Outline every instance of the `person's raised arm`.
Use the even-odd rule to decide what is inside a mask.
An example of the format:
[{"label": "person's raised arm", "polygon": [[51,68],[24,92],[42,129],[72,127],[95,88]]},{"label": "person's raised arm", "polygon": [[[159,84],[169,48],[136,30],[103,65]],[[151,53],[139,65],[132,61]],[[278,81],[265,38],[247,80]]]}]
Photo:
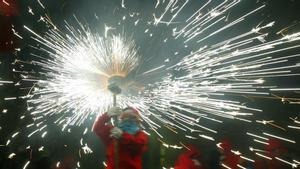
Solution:
[{"label": "person's raised arm", "polygon": [[105,124],[109,121],[110,118],[111,117],[106,114],[108,113],[105,113],[103,114],[97,118],[95,122],[94,121],[93,129],[92,129],[95,134],[99,137],[100,137],[104,144],[108,145],[111,141],[110,135],[110,131],[113,127],[113,126],[109,124]]},{"label": "person's raised arm", "polygon": [[94,123],[93,128],[93,130],[97,136],[99,136],[104,143],[104,144],[108,145],[112,140],[111,136],[110,138],[111,133],[111,129],[114,127],[110,124],[105,124],[108,123],[111,117],[119,115],[121,111],[121,109],[117,107],[113,107],[109,109],[107,113],[105,113],[98,117]]}]

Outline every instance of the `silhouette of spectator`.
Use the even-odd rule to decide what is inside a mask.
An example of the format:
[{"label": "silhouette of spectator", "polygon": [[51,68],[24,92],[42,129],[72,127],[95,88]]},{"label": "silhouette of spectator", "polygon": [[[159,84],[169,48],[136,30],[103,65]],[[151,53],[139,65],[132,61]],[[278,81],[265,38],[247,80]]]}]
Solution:
[{"label": "silhouette of spectator", "polygon": [[174,169],[204,169],[204,164],[202,162],[201,158],[201,154],[199,150],[199,149],[192,145],[188,145],[187,148],[187,150],[180,155],[177,160],[176,160]]},{"label": "silhouette of spectator", "polygon": [[232,149],[232,145],[228,139],[224,139],[221,143],[218,144],[219,152],[221,153],[220,164],[221,168],[225,168],[224,169],[227,167],[228,169],[228,167],[232,169],[237,169],[240,167],[236,166],[241,163],[241,157],[235,154],[231,151]]},{"label": "silhouette of spectator", "polygon": [[265,155],[268,157],[272,158],[271,160],[265,159],[261,157],[262,158],[258,158],[255,160],[254,167],[256,169],[279,169],[288,168],[283,163],[276,159],[274,158],[284,155],[286,152],[287,154],[287,149],[284,148],[281,144],[279,140],[275,139],[271,139],[266,143],[268,143],[265,147]]}]

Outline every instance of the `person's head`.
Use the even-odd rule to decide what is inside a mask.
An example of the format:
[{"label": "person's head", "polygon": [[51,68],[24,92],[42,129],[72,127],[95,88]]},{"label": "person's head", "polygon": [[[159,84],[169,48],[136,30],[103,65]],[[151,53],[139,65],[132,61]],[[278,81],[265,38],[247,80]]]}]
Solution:
[{"label": "person's head", "polygon": [[132,121],[137,123],[138,125],[140,122],[140,114],[138,110],[132,107],[126,107],[126,108],[122,110],[122,112],[119,116],[119,120],[120,122],[127,121]]},{"label": "person's head", "polygon": [[200,150],[195,146],[190,144],[186,146],[187,151],[186,149],[185,154],[191,159],[195,159],[199,160],[201,156]]},{"label": "person's head", "polygon": [[68,155],[64,157],[61,164],[60,168],[65,169],[73,169],[75,167],[76,163],[74,157],[72,155]]},{"label": "person's head", "polygon": [[128,108],[123,109],[121,114],[119,116],[119,122],[118,127],[124,131],[130,134],[136,134],[140,129],[140,115],[139,111],[134,108],[130,107],[126,107]]},{"label": "person's head", "polygon": [[231,152],[232,146],[229,140],[227,139],[225,139],[221,141],[222,142],[217,144],[219,152],[223,154],[225,154]]},{"label": "person's head", "polygon": [[279,140],[275,139],[269,139],[266,146],[265,145],[265,150],[269,156],[273,157],[282,155],[282,154],[286,153],[287,150],[285,149]]}]

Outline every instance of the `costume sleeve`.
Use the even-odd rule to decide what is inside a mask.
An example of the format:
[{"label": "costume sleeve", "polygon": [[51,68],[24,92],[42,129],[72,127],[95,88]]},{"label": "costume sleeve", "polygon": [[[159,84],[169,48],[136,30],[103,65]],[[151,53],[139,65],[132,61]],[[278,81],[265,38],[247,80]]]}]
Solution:
[{"label": "costume sleeve", "polygon": [[104,114],[98,117],[95,122],[93,126],[93,132],[102,140],[105,145],[108,145],[112,140],[112,138],[110,136],[110,132],[113,127],[112,125],[106,124],[106,122],[108,122],[110,118],[107,114],[108,113],[104,113]]},{"label": "costume sleeve", "polygon": [[148,137],[144,132],[140,131],[135,135],[133,135],[126,133],[128,132],[124,132],[121,137],[120,144],[124,145],[125,146],[129,149],[136,153],[142,153],[146,151],[147,149]]}]

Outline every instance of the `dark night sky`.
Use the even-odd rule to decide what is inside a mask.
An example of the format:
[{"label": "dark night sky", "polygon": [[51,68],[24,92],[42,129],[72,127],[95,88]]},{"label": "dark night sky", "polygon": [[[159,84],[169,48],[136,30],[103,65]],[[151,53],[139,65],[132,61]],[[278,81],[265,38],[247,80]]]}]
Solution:
[{"label": "dark night sky", "polygon": [[[15,141],[14,146],[0,146],[0,168],[7,169],[20,169],[28,159],[32,153],[32,163],[27,169],[41,169],[54,164],[58,161],[70,156],[74,157],[75,161],[79,160],[78,153],[79,139],[82,131],[74,126],[72,134],[64,132],[60,132],[58,126],[49,126],[49,133],[47,137],[47,143],[45,144],[38,138],[27,139],[26,134],[21,134]],[[0,12],[0,32],[1,44],[4,39],[10,39],[11,32],[5,26],[13,24],[18,32],[25,38],[21,41],[13,37],[15,44],[13,47],[18,47],[22,49],[17,56],[11,53],[11,47],[1,46],[0,51],[0,77],[4,79],[9,79],[16,82],[21,78],[16,74],[11,71],[15,66],[11,64],[17,57],[27,61],[32,59],[28,54],[32,50],[27,46],[33,42],[25,32],[23,25],[31,26],[37,32],[42,34],[48,29],[40,24],[37,24],[38,16],[30,16],[27,12],[29,5],[34,9],[36,13],[42,13],[36,1],[23,1],[19,0],[19,14],[7,16]],[[246,0],[231,11],[230,17],[234,18],[238,16],[248,8],[252,8],[258,4],[266,4],[267,6],[264,10],[251,17],[241,27],[226,31],[227,35],[237,34],[262,21],[266,23],[272,21],[276,21],[276,25],[270,31],[270,39],[278,38],[280,35],[274,35],[279,30],[291,25],[289,32],[300,31],[300,0],[250,0]],[[86,20],[95,31],[102,31],[103,23],[97,23],[95,19],[95,14],[104,20],[110,23],[114,23],[119,16],[111,13],[111,9],[120,6],[121,0],[45,0],[44,5],[47,6],[47,12],[51,17],[55,24],[62,26],[64,19],[72,21],[72,15],[75,14],[82,20]],[[19,87],[11,85],[0,86],[0,112],[3,109],[8,109],[8,113],[0,115],[0,145],[5,145],[8,138],[17,130],[26,131],[25,125],[32,120],[29,118],[23,121],[18,118],[26,112],[26,104],[24,100],[3,101],[5,97],[10,97],[25,94]],[[215,128],[224,131],[215,137],[218,140],[227,137],[231,139],[234,146],[247,153],[247,146],[243,144],[252,141],[242,133],[249,131],[262,131],[266,130],[289,136],[298,142],[295,144],[285,144],[290,152],[289,156],[293,157],[300,158],[300,148],[299,144],[300,140],[299,130],[288,130],[288,133],[268,126],[247,124],[239,121],[228,120],[224,120],[224,124],[214,126]],[[256,119],[274,119],[280,126],[292,123],[287,117],[299,117],[300,113],[299,105],[283,104],[280,100],[253,98],[251,100],[244,98],[244,100],[247,104],[264,110],[264,113],[254,115]],[[165,46],[155,42],[162,39],[159,37],[151,41],[142,36],[135,36],[135,39],[140,48],[140,52],[144,58],[153,57],[151,64],[145,62],[142,69],[147,70],[152,67],[161,63],[168,55],[172,55],[176,51],[188,52],[183,48],[176,48],[181,44],[180,40],[172,42],[170,50],[165,50]],[[149,151],[144,158],[144,169],[154,169],[160,167],[160,163],[164,163],[167,166],[172,166],[176,157],[181,152],[178,150],[173,150],[162,147],[155,137],[151,137],[149,147]],[[99,163],[104,160],[103,146],[93,134],[89,133],[85,138],[94,150],[93,154],[81,157],[81,168],[86,169],[94,169],[99,168]],[[127,8],[141,12],[141,16],[151,16],[155,2],[150,0],[125,0]],[[203,153],[205,161],[214,149],[214,143],[201,139],[195,141],[191,141],[182,137],[180,141],[197,145]],[[284,86],[298,87],[299,83],[299,76],[294,77],[282,78],[280,80],[272,79],[269,83]],[[162,132],[167,136],[167,141],[171,144],[178,144],[178,136],[173,134],[166,130]],[[155,33],[162,34],[170,34],[170,28],[161,26]],[[190,7],[191,11],[200,8],[201,4],[194,1]],[[11,160],[6,157],[12,152],[16,152],[17,156]],[[299,97],[299,93],[291,93],[284,94],[288,97]],[[23,148],[28,144],[32,145],[33,153]],[[35,150],[42,145],[45,145],[45,150],[41,152]],[[208,44],[217,41],[217,37],[207,42]],[[288,52],[293,53],[299,53],[299,49]],[[154,57],[152,48],[156,49]],[[182,16],[189,15],[189,13],[183,13]],[[299,58],[291,61],[299,62]],[[125,31],[131,31],[129,26]],[[144,30],[144,27],[134,28]],[[192,49],[197,46],[191,46]],[[226,33],[222,36],[226,37]],[[182,135],[185,133],[178,133]]]}]

